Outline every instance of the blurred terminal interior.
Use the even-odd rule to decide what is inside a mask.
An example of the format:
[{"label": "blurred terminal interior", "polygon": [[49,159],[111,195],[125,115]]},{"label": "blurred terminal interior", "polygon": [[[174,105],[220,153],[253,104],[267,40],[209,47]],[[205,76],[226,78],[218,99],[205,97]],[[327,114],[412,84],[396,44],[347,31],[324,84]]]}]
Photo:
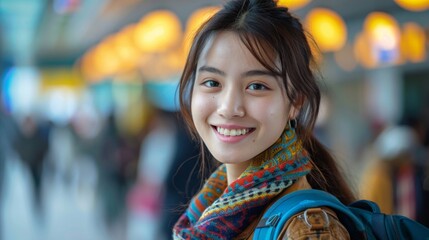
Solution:
[{"label": "blurred terminal interior", "polygon": [[[189,181],[188,177],[197,175],[177,176],[183,164],[191,159],[190,169],[197,161],[191,158],[194,144],[169,136],[175,133],[183,137],[186,130],[177,118],[176,89],[193,34],[200,24],[218,9],[224,0],[0,0],[0,93],[1,99],[0,152],[5,160],[0,169],[12,169],[24,155],[19,154],[20,148],[14,145],[21,128],[36,125],[46,126],[47,149],[44,157],[42,177],[35,169],[33,182],[43,182],[45,187],[50,185],[46,179],[66,178],[66,182],[76,182],[77,189],[97,189],[96,195],[104,200],[102,211],[110,229],[120,229],[108,235],[115,239],[151,239],[163,221],[162,211],[168,204],[187,203],[183,198],[169,197],[170,203],[162,203],[168,194],[168,190],[183,187],[183,192],[192,192],[199,187],[196,180]],[[315,51],[320,68],[323,93],[321,109],[315,132],[322,141],[333,150],[337,158],[343,162],[351,183],[358,189],[366,163],[372,159],[369,149],[375,149],[380,156],[392,155],[411,144],[400,134],[383,141],[378,137],[388,129],[404,124],[415,129],[416,141],[428,151],[429,107],[429,0],[279,0],[278,4],[288,6],[300,18],[319,46],[320,52]],[[13,217],[5,206],[13,206],[14,174],[0,171],[4,186],[0,190],[0,203],[3,209],[0,239],[20,239],[9,236],[21,233],[17,228],[10,228]],[[177,149],[189,149],[189,156],[179,156]],[[77,239],[97,239],[88,234],[81,234]],[[150,219],[135,213],[147,212],[150,205]],[[142,222],[146,224],[145,230],[139,227]],[[429,176],[425,185],[429,190]],[[181,159],[179,164],[173,161]]]}]

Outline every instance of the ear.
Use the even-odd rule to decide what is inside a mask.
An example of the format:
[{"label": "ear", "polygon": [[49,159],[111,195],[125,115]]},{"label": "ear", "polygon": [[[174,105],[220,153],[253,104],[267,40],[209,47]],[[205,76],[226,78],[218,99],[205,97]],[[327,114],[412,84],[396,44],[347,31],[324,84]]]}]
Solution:
[{"label": "ear", "polygon": [[289,119],[296,119],[298,116],[302,106],[304,102],[304,98],[302,96],[298,96],[295,102],[291,104],[289,112]]},{"label": "ear", "polygon": [[300,107],[302,106],[298,106],[298,107],[294,105],[291,105],[289,112],[288,120],[289,119],[296,119],[299,113]]}]

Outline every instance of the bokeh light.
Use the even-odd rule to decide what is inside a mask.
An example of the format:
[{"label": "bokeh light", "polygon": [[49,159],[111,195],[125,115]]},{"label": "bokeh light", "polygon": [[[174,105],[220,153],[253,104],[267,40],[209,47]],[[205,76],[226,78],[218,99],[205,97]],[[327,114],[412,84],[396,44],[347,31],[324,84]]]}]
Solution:
[{"label": "bokeh light", "polygon": [[404,59],[413,62],[423,62],[426,58],[426,37],[425,32],[423,28],[417,24],[412,22],[404,24],[401,37],[401,54]]},{"label": "bokeh light", "polygon": [[365,18],[364,27],[364,31],[369,41],[371,47],[371,51],[375,58],[378,63],[394,63],[398,62],[399,58],[400,29],[396,20],[390,15],[386,13],[382,12],[372,12]]},{"label": "bokeh light", "polygon": [[181,25],[180,21],[176,14],[170,11],[164,10],[159,10],[150,13],[142,18],[140,22],[137,25],[134,34],[134,40],[138,48],[143,52],[149,53],[158,52],[162,52],[167,51],[172,48],[177,47],[180,42],[182,36],[182,32]]},{"label": "bokeh light", "polygon": [[429,9],[429,0],[394,0],[399,6],[407,10],[412,11],[424,11]]},{"label": "bokeh light", "polygon": [[355,38],[354,46],[353,50],[355,56],[357,60],[363,67],[368,68],[372,68],[376,67],[377,63],[376,59],[375,58],[371,52],[371,48],[369,40],[365,33],[366,32],[360,32]]},{"label": "bokeh light", "polygon": [[186,26],[183,42],[184,55],[186,56],[188,53],[190,49],[192,40],[195,36],[196,32],[201,26],[204,22],[205,22],[218,11],[219,11],[220,7],[216,6],[208,6],[210,7],[206,7],[198,9],[192,13],[189,17],[187,21]]},{"label": "bokeh light", "polygon": [[141,55],[137,48],[134,44],[132,40],[132,34],[135,28],[135,25],[129,25],[113,37],[112,43],[113,45],[113,50],[116,54],[119,60],[119,71],[124,72],[130,71],[135,67],[138,60]]},{"label": "bokeh light", "polygon": [[335,12],[329,9],[323,8],[316,8],[311,11],[308,14],[305,22],[308,30],[313,36],[320,48],[322,52],[337,51],[343,47],[347,40],[347,29],[345,24],[342,18]]},{"label": "bokeh light", "polygon": [[287,7],[290,9],[295,10],[299,9],[307,5],[312,0],[278,0],[277,3],[277,5]]}]

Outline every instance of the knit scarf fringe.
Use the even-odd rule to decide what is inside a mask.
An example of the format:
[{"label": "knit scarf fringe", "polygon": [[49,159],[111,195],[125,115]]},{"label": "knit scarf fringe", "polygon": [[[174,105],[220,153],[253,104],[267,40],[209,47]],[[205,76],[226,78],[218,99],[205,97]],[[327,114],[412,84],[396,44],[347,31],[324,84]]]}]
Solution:
[{"label": "knit scarf fringe", "polygon": [[226,168],[223,164],[214,172],[206,182],[202,189],[192,200],[189,206],[173,228],[173,239],[232,239],[240,234],[247,226],[258,218],[266,207],[277,195],[290,186],[299,178],[309,173],[311,169],[311,161],[308,153],[297,138],[295,131],[291,129],[286,129],[278,140],[269,148],[251,160],[250,166],[242,173],[240,177],[229,185],[227,183]]}]

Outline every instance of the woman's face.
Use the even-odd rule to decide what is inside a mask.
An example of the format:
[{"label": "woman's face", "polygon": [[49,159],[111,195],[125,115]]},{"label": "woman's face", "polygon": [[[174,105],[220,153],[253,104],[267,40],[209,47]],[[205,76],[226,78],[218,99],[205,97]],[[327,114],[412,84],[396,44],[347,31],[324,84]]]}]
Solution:
[{"label": "woman's face", "polygon": [[268,148],[279,138],[285,128],[287,121],[292,110],[288,99],[285,94],[283,85],[280,79],[272,74],[257,61],[234,32],[220,32],[212,37],[207,43],[198,61],[195,82],[192,92],[191,113],[197,131],[213,156],[222,163],[244,163]]}]

